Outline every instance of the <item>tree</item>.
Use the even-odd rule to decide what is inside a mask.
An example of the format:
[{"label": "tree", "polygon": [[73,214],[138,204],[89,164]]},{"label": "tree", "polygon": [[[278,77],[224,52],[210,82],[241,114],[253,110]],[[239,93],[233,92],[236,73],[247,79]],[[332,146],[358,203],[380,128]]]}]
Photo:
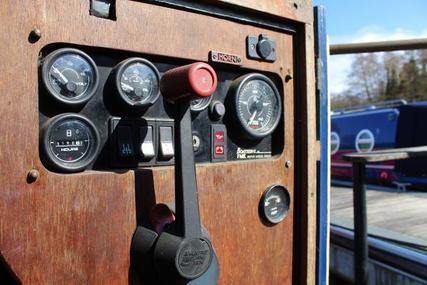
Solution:
[{"label": "tree", "polygon": [[359,105],[372,104],[381,101],[400,99],[404,99],[410,102],[414,101],[427,100],[427,50],[416,50],[412,51],[400,52],[362,54],[356,55],[351,65],[351,70],[347,79],[347,83],[350,88],[339,94],[332,94],[331,101],[332,108],[344,108]]},{"label": "tree", "polygon": [[356,55],[354,60],[351,66],[351,71],[349,75],[349,84],[352,90],[352,93],[355,95],[366,98],[367,102],[374,102],[376,98],[384,93],[384,90],[382,89],[385,79],[385,75],[383,67],[379,61],[378,55],[373,53],[367,54],[360,54]]},{"label": "tree", "polygon": [[398,54],[394,53],[385,53],[383,57],[383,65],[385,69],[386,74],[386,78],[385,89],[383,98],[379,98],[383,101],[390,100],[394,100],[399,98],[399,88],[400,82],[398,74],[400,73],[402,62],[402,56]]},{"label": "tree", "polygon": [[400,97],[409,99],[411,101],[416,101],[422,98],[420,91],[420,76],[416,61],[412,56],[403,66],[400,75],[400,79],[401,81],[399,93]]}]

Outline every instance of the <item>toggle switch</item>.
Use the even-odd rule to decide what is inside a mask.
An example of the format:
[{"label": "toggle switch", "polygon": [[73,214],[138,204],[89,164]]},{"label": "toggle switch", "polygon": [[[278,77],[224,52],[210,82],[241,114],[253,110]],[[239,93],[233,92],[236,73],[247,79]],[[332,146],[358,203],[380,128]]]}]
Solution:
[{"label": "toggle switch", "polygon": [[140,153],[143,159],[146,160],[150,160],[154,158],[155,156],[154,144],[153,137],[153,126],[142,126],[144,127],[140,127],[140,136],[141,140],[140,149]]},{"label": "toggle switch", "polygon": [[117,129],[117,138],[118,154],[120,159],[125,160],[132,159],[134,156],[134,151],[133,147],[131,131],[131,127],[129,126],[118,126]]},{"label": "toggle switch", "polygon": [[161,159],[164,160],[168,160],[174,157],[173,133],[173,127],[171,126],[160,126],[159,129],[159,154]]}]

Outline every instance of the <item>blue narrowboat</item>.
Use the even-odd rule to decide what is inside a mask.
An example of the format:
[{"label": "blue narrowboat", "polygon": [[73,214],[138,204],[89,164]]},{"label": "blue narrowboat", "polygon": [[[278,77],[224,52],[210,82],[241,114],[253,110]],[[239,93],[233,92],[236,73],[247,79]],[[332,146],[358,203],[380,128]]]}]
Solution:
[{"label": "blue narrowboat", "polygon": [[[374,105],[349,108],[333,111],[331,121],[331,152],[332,166],[331,175],[334,183],[351,183],[352,169],[350,163],[343,161],[342,156],[347,153],[358,152],[366,152],[374,150],[409,147],[427,145],[427,102],[408,103],[403,100],[396,100]],[[408,160],[373,163],[367,165],[367,183],[402,188],[410,188],[427,190],[427,159],[410,159]]]}]

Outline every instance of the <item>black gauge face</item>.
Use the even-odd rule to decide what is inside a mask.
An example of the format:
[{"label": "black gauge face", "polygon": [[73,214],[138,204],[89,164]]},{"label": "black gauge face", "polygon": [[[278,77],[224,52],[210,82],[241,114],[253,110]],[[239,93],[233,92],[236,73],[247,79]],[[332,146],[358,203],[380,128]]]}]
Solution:
[{"label": "black gauge face", "polygon": [[98,82],[98,76],[96,66],[89,56],[78,50],[72,49],[60,49],[48,56],[43,63],[43,81],[49,93],[56,99],[62,102],[70,104],[79,104],[87,101],[95,92]]},{"label": "black gauge face", "polygon": [[67,114],[57,116],[50,121],[44,134],[44,154],[47,155],[48,160],[58,168],[65,171],[78,171],[83,169],[94,160],[98,148],[99,142],[98,135],[92,123],[87,119],[79,115]]},{"label": "black gauge face", "polygon": [[121,63],[117,72],[116,79],[116,83],[119,94],[126,103],[132,106],[145,106],[153,104],[159,96],[159,74],[155,66],[145,59],[139,58],[132,58]]},{"label": "black gauge face", "polygon": [[238,120],[244,131],[252,137],[256,138],[260,138],[272,133],[277,126],[281,115],[281,100],[278,92],[272,81],[263,75],[259,74],[252,74],[245,77],[239,84],[235,98],[236,111]]},{"label": "black gauge face", "polygon": [[209,105],[212,99],[212,96],[202,98],[193,100],[192,99],[190,107],[191,111],[195,112],[199,112],[205,110]]},{"label": "black gauge face", "polygon": [[261,200],[260,204],[261,212],[264,218],[268,223],[276,224],[282,221],[286,216],[288,212],[290,205],[290,196],[287,190],[283,186],[275,185],[266,190]]}]

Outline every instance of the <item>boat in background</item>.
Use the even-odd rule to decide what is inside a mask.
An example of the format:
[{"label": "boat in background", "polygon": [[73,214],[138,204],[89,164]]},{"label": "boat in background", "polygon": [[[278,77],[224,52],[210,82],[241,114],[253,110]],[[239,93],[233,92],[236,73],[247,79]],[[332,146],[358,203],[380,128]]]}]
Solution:
[{"label": "boat in background", "polygon": [[[344,154],[355,152],[366,152],[374,150],[411,147],[427,145],[427,102],[408,103],[404,100],[395,100],[370,105],[360,106],[337,110],[331,113],[331,172],[333,184],[351,184],[352,178],[352,165],[342,159]],[[377,185],[397,188],[401,190],[412,189],[427,190],[427,159],[409,159],[407,160],[373,163],[367,164],[366,173],[367,183]]]}]

